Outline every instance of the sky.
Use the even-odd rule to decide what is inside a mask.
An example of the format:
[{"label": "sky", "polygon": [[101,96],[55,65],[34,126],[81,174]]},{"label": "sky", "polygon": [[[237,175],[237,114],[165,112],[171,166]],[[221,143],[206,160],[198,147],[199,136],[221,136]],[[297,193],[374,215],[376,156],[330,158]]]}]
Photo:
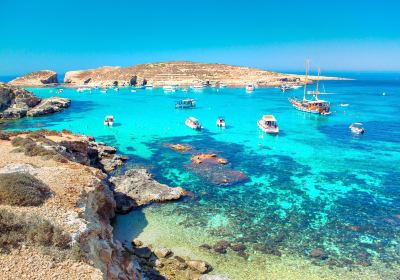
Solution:
[{"label": "sky", "polygon": [[277,71],[297,71],[303,69],[305,59],[311,59],[311,66],[318,66],[327,71],[400,71],[400,1],[390,0],[345,0],[326,1],[305,0],[301,1],[239,0],[188,0],[184,1],[164,0],[112,0],[107,1],[77,0],[60,1],[56,0],[0,0],[0,75],[15,75],[43,69],[48,69],[63,73],[69,70],[87,69],[108,65],[127,66],[142,63],[177,60],[187,60],[212,63],[224,63],[248,66]]}]

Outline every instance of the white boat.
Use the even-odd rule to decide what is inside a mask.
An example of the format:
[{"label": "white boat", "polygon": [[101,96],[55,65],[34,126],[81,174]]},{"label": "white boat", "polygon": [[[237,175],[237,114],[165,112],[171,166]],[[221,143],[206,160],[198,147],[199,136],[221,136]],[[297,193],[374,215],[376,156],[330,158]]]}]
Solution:
[{"label": "white boat", "polygon": [[200,90],[204,89],[204,86],[202,85],[193,85],[191,88],[194,90]]},{"label": "white boat", "polygon": [[196,101],[193,99],[182,99],[184,100],[177,101],[175,105],[175,108],[179,108],[184,109],[194,108],[196,105]]},{"label": "white boat", "polygon": [[283,84],[278,88],[282,91],[280,92],[285,92],[289,90],[292,90],[293,88],[285,84]]},{"label": "white boat", "polygon": [[185,124],[189,127],[193,129],[200,130],[202,127],[198,119],[197,119],[193,117],[190,117],[186,119]]},{"label": "white boat", "polygon": [[343,103],[339,105],[342,107],[348,107],[350,105],[346,103]]},{"label": "white boat", "polygon": [[154,89],[153,88],[153,85],[151,84],[146,84],[145,87],[145,89],[150,90]]},{"label": "white boat", "polygon": [[136,92],[136,90],[135,89],[131,89],[131,92]]},{"label": "white boat", "polygon": [[250,84],[246,85],[246,92],[253,92],[255,88],[253,84]]},{"label": "white boat", "polygon": [[114,117],[111,115],[109,115],[105,117],[104,124],[106,126],[112,126],[114,121]]},{"label": "white boat", "polygon": [[218,117],[216,123],[217,127],[224,127],[226,126],[225,119],[222,117]]},{"label": "white boat", "polygon": [[117,87],[113,89],[115,90],[113,91],[119,91],[119,88]]},{"label": "white boat", "polygon": [[164,93],[165,92],[174,92],[176,91],[176,87],[175,86],[167,85],[168,86],[163,86]]},{"label": "white boat", "polygon": [[277,124],[277,121],[273,115],[264,115],[257,123],[258,127],[264,132],[270,134],[278,134],[279,132],[279,128]]},{"label": "white boat", "polygon": [[365,130],[362,123],[352,123],[349,127],[352,133],[357,134],[364,134]]}]

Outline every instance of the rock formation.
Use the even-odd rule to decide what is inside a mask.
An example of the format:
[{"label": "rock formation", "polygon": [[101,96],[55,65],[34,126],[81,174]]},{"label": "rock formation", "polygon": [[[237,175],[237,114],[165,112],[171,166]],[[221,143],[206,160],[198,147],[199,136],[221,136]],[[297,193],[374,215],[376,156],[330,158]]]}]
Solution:
[{"label": "rock formation", "polygon": [[57,112],[70,106],[70,100],[65,98],[54,97],[42,99],[35,96],[32,92],[3,83],[0,83],[0,119],[16,119],[21,118],[27,116],[38,116],[45,115]]},{"label": "rock formation", "polygon": [[[232,87],[243,87],[250,83],[260,87],[269,87],[278,86],[282,84],[297,84],[304,81],[304,76],[300,75],[286,74],[239,66],[235,66],[223,64],[213,64],[199,63],[184,61],[175,61],[177,62],[154,63],[144,64],[127,67],[115,67],[107,66],[95,69],[72,71],[67,72],[64,79],[65,84],[72,86],[123,86],[151,84],[156,87],[167,85],[189,86],[202,84],[215,85],[223,84]],[[336,80],[341,78],[331,77],[321,77],[322,80]],[[311,75],[310,80],[315,80],[317,77]]]},{"label": "rock formation", "polygon": [[172,188],[166,185],[160,183],[153,179],[151,174],[145,169],[132,169],[127,171],[121,176],[112,177],[110,181],[115,187],[115,191],[123,194],[127,196],[134,201],[134,206],[141,206],[151,202],[162,202],[172,200],[176,200],[180,198],[186,194],[185,190],[180,187]]},{"label": "rock formation", "polygon": [[10,85],[19,86],[43,86],[51,84],[55,84],[58,83],[57,74],[56,72],[48,70],[42,70],[40,71],[32,72],[25,75],[17,78],[9,82]]},{"label": "rock formation", "polygon": [[[29,238],[25,241],[21,240],[7,251],[0,254],[0,279],[118,279],[131,280],[142,279],[135,267],[135,258],[129,255],[118,241],[114,241],[110,219],[114,216],[115,202],[112,191],[109,186],[105,174],[98,169],[72,161],[77,157],[70,156],[71,160],[61,155],[73,154],[73,149],[66,148],[66,142],[71,141],[79,142],[80,137],[67,133],[60,133],[45,131],[40,132],[16,132],[8,133],[10,140],[0,140],[0,173],[10,173],[19,172],[28,173],[43,182],[51,190],[51,195],[41,206],[29,207],[2,205],[0,198],[0,213],[8,212],[23,217],[27,222],[32,224],[38,219],[46,221],[50,226],[57,226],[71,241],[66,248],[48,247],[42,249],[47,243],[33,245]],[[36,235],[52,233],[38,231]],[[64,146],[59,144],[63,141]],[[14,228],[19,229],[17,224]]]}]

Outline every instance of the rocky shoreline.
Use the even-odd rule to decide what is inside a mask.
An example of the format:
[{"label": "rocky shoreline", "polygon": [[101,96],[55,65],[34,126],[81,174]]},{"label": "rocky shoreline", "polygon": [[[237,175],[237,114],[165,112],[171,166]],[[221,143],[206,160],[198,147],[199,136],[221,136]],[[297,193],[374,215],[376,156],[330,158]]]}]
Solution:
[{"label": "rocky shoreline", "polygon": [[[74,134],[66,130],[60,132],[45,130],[36,131],[0,132],[0,151],[3,156],[0,160],[0,174],[28,174],[42,181],[49,189],[51,195],[43,205],[35,207],[11,206],[5,205],[0,191],[0,209],[29,216],[34,215],[60,228],[71,240],[65,248],[65,259],[52,261],[49,266],[45,266],[50,255],[41,251],[37,247],[25,242],[20,242],[6,254],[0,252],[0,277],[8,279],[21,278],[23,274],[29,278],[53,278],[60,274],[65,273],[60,279],[144,279],[143,277],[150,279],[227,279],[202,276],[212,270],[211,265],[200,260],[193,260],[176,256],[168,249],[142,245],[140,241],[134,240],[133,247],[128,247],[113,239],[112,229],[110,222],[117,213],[126,213],[137,207],[153,202],[161,202],[178,199],[187,194],[181,187],[173,188],[159,183],[144,169],[130,169],[123,175],[113,177],[109,172],[121,166],[127,158],[116,153],[116,149],[96,141],[92,137]],[[28,265],[25,259],[18,259],[18,254],[29,255],[33,258]],[[81,257],[78,261],[68,256],[75,249]],[[66,263],[71,263],[76,269],[72,274],[66,271]],[[11,266],[9,256],[14,256],[19,262],[19,266]],[[44,266],[41,272],[30,269],[30,267]]]},{"label": "rocky shoreline", "polygon": [[43,98],[36,97],[32,92],[4,83],[0,83],[0,119],[17,119],[28,116],[30,117],[34,117],[46,115],[58,112],[70,106],[71,102],[69,99],[57,97]]}]

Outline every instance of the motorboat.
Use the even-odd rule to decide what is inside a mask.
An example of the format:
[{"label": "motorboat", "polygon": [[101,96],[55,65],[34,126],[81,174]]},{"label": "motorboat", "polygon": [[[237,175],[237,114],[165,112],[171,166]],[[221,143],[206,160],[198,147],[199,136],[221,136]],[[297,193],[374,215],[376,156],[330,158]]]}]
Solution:
[{"label": "motorboat", "polygon": [[342,107],[348,107],[350,105],[346,103],[343,103],[339,105]]},{"label": "motorboat", "polygon": [[154,89],[153,88],[153,85],[151,84],[146,84],[145,87],[145,89],[150,90]]},{"label": "motorboat", "polygon": [[352,133],[357,134],[364,134],[365,130],[362,123],[352,123],[349,127]]},{"label": "motorboat", "polygon": [[264,132],[268,134],[278,134],[279,132],[279,127],[278,127],[276,118],[272,115],[264,115],[257,123],[258,127]]},{"label": "motorboat", "polygon": [[216,122],[216,126],[219,127],[224,128],[226,125],[224,117],[218,117]]},{"label": "motorboat", "polygon": [[194,90],[200,90],[204,89],[204,85],[200,84],[201,85],[193,85],[191,88]]},{"label": "motorboat", "polygon": [[115,90],[113,91],[119,91],[119,88],[117,87],[113,89]]},{"label": "motorboat", "polygon": [[131,89],[130,92],[136,92],[136,90],[135,89]]},{"label": "motorboat", "polygon": [[200,130],[202,127],[198,119],[197,119],[193,117],[190,117],[186,119],[185,124],[189,127],[193,129]]},{"label": "motorboat", "polygon": [[291,90],[294,88],[292,87],[291,87],[285,84],[282,84],[279,88],[281,92],[285,92],[289,90]]},{"label": "motorboat", "polygon": [[113,126],[114,121],[114,117],[111,115],[109,115],[105,117],[104,124],[106,126]]},{"label": "motorboat", "polygon": [[176,87],[175,86],[167,85],[168,86],[163,86],[164,93],[165,92],[174,92],[176,91]]},{"label": "motorboat", "polygon": [[196,101],[193,99],[182,99],[184,100],[177,101],[175,105],[175,108],[186,109],[194,108],[196,105]]},{"label": "motorboat", "polygon": [[322,100],[318,98],[319,93],[318,88],[319,79],[320,75],[320,69],[318,69],[318,78],[316,88],[316,90],[312,92],[313,96],[314,96],[314,100],[310,100],[306,98],[307,88],[306,90],[307,84],[309,63],[310,62],[306,61],[306,72],[304,86],[304,95],[302,100],[300,100],[296,98],[288,98],[289,101],[295,109],[305,112],[314,114],[325,115],[329,115],[331,114],[330,109],[330,104],[328,101]]},{"label": "motorboat", "polygon": [[250,84],[246,85],[246,92],[253,92],[255,88],[253,84]]}]

